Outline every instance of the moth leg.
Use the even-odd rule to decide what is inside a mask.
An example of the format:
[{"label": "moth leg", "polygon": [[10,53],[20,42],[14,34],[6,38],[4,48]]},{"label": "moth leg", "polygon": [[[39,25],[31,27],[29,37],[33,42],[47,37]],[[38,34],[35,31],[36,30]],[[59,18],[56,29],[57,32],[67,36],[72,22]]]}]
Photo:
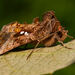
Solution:
[{"label": "moth leg", "polygon": [[60,37],[57,35],[56,34],[56,38],[60,44],[64,47],[68,49],[72,49],[64,45],[63,41],[61,41]]},{"label": "moth leg", "polygon": [[[37,47],[42,40],[45,40],[43,39],[40,41],[38,41],[34,48],[34,49],[37,48]],[[27,59],[30,57],[34,50],[32,50],[28,56]]]},{"label": "moth leg", "polygon": [[67,38],[68,37],[72,39],[73,39],[75,38],[67,34]]},{"label": "moth leg", "polygon": [[34,48],[38,48],[37,47],[40,43],[40,41],[38,41]]},{"label": "moth leg", "polygon": [[[34,50],[33,49],[27,57],[27,59],[30,57]],[[40,41],[38,41],[34,48],[34,49],[39,45]]]},{"label": "moth leg", "polygon": [[27,57],[26,59],[27,61],[29,57],[30,57],[34,50],[33,49]]}]

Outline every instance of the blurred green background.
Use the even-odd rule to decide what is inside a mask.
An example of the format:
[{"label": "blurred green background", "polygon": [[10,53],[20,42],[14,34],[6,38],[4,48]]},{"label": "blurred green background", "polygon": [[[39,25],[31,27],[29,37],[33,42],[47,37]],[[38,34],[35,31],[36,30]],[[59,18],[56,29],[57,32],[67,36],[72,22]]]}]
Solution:
[{"label": "blurred green background", "polygon": [[[1,30],[2,26],[12,22],[17,21],[21,23],[25,23],[23,22],[27,21],[25,22],[30,23],[34,20],[32,19],[36,17],[41,17],[41,15],[45,12],[50,10],[54,10],[56,14],[57,17],[61,23],[65,28],[66,29],[69,31],[69,35],[73,35],[71,36],[75,37],[74,33],[75,35],[75,0],[0,0],[0,28]],[[59,74],[64,75],[75,75],[75,70],[74,72],[75,68],[75,64],[72,65],[66,68],[61,70],[54,73],[54,75],[61,75]],[[69,41],[69,39],[65,40],[68,41]]]}]

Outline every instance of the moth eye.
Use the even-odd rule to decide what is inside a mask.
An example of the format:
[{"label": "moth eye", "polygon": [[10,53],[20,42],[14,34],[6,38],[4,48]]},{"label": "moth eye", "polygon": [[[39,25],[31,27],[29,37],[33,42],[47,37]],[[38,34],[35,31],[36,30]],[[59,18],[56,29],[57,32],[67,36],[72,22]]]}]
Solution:
[{"label": "moth eye", "polygon": [[20,34],[24,34],[24,31],[21,31]]},{"label": "moth eye", "polygon": [[25,32],[24,35],[29,35],[29,33],[27,32]]}]

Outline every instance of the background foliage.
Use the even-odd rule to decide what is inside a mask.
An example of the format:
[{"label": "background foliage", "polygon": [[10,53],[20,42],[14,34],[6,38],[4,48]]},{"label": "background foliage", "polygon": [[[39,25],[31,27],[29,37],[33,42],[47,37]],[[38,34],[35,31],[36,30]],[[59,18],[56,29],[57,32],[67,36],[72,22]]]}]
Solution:
[{"label": "background foliage", "polygon": [[[66,29],[68,29],[70,36],[71,34],[74,38],[75,37],[74,32],[75,34],[75,0],[0,0],[0,28],[1,30],[2,26],[7,24],[11,22],[18,21],[21,23],[24,23],[25,21],[29,23],[31,23],[34,17],[39,17],[37,16],[41,17],[42,13],[50,10],[54,10],[58,19],[59,19],[61,23],[65,28]],[[67,75],[73,75],[75,74],[74,70],[75,68],[75,64],[72,65],[62,70],[56,72],[54,75],[61,75],[59,74],[64,75],[62,74]],[[70,39],[68,39],[64,42],[66,42]]]}]

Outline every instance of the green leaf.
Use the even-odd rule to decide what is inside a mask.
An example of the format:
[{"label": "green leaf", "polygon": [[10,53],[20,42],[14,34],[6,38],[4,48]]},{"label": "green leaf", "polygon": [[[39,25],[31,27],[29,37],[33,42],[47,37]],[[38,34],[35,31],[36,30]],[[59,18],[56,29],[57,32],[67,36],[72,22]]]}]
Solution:
[{"label": "green leaf", "polygon": [[0,57],[0,75],[38,75],[50,73],[54,73],[55,71],[60,69],[63,68],[64,68],[71,64],[75,61],[75,40],[74,40],[70,42],[66,44],[64,44],[68,47],[73,49],[69,49],[62,47],[64,46],[59,46],[61,45],[51,47],[39,48],[34,49],[34,51],[28,60],[26,60],[26,59],[29,54],[33,49],[29,50],[20,51],[16,52],[8,52],[8,53],[1,56]]}]

